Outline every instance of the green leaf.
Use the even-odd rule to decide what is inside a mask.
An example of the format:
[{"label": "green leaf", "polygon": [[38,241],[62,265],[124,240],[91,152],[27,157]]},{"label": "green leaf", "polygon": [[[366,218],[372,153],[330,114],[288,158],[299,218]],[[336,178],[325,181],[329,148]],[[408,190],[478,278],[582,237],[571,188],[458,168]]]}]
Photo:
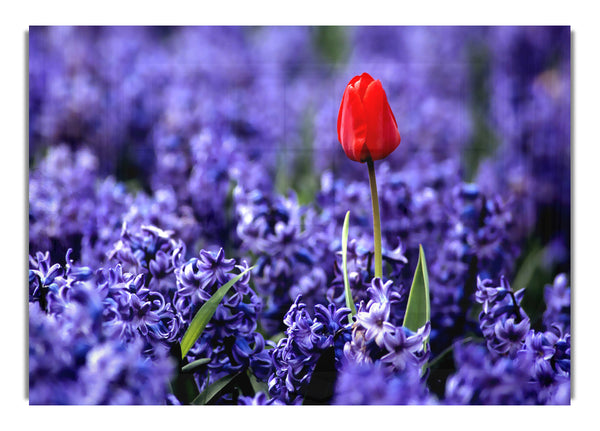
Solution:
[{"label": "green leaf", "polygon": [[534,277],[536,270],[544,264],[542,263],[545,250],[536,243],[527,254],[519,268],[511,284],[511,286],[515,291],[528,286]]},{"label": "green leaf", "polygon": [[421,245],[419,245],[419,258],[415,272],[410,292],[405,316],[403,326],[415,332],[430,320],[430,309],[429,286],[428,274],[424,251]]},{"label": "green leaf", "polygon": [[[286,333],[284,332],[280,332],[270,337],[269,340],[270,341],[276,344],[278,344],[280,340],[286,337]],[[266,346],[266,348],[269,348],[269,346]]]},{"label": "green leaf", "polygon": [[247,269],[232,279],[216,291],[213,295],[200,309],[196,314],[180,342],[181,346],[182,358],[185,356],[198,339],[204,330],[206,326],[214,314],[219,304],[232,286],[248,272],[254,268],[254,266]]},{"label": "green leaf", "polygon": [[347,264],[347,246],[349,230],[349,221],[350,211],[347,211],[344,221],[343,227],[342,238],[342,268],[345,293],[346,306],[351,309],[351,316],[353,316],[357,313],[355,305],[353,301],[348,277]]},{"label": "green leaf", "polygon": [[183,361],[181,357],[181,347],[178,342],[171,345],[170,352],[170,356],[177,365],[176,373],[172,378],[169,385],[172,393],[182,404],[189,405],[195,397],[199,396],[199,391],[193,375],[182,373],[182,367]]},{"label": "green leaf", "polygon": [[247,374],[253,390],[255,394],[261,392],[265,392],[263,393],[268,394],[268,384],[265,382],[259,381],[250,370],[251,369],[247,369]]},{"label": "green leaf", "polygon": [[545,285],[552,284],[554,271],[555,267],[548,265],[544,262],[544,258],[548,251],[550,245],[542,246],[537,238],[533,238],[524,248],[523,254],[517,262],[517,271],[510,284],[514,292],[524,288],[525,292],[522,300],[520,304],[529,318],[533,329],[538,329],[545,309],[544,290]]},{"label": "green leaf", "polygon": [[234,380],[240,373],[238,373],[226,376],[218,380],[210,385],[192,401],[192,405],[206,405],[214,399],[226,392],[231,387]]},{"label": "green leaf", "polygon": [[191,373],[195,372],[198,368],[209,363],[210,363],[210,358],[203,358],[196,360],[182,367],[182,372],[188,374],[186,373]]}]

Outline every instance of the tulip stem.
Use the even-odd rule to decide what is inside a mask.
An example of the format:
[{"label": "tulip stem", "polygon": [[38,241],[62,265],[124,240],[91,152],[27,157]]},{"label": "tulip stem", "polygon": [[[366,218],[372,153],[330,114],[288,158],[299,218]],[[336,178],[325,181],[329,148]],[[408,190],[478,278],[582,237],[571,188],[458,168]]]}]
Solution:
[{"label": "tulip stem", "polygon": [[375,277],[382,278],[382,257],[381,234],[381,229],[378,194],[374,165],[374,161],[368,158],[367,163],[369,175],[373,216],[374,244],[374,269]]}]

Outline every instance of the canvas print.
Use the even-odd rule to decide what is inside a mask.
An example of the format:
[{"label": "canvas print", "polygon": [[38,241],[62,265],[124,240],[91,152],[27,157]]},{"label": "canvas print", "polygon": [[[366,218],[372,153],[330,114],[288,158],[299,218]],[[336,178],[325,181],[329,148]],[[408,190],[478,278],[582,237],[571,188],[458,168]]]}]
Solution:
[{"label": "canvas print", "polygon": [[124,405],[516,405],[571,404],[571,29],[567,26],[538,27],[302,26],[100,27],[30,27],[28,38],[29,225],[28,392],[29,404]]}]

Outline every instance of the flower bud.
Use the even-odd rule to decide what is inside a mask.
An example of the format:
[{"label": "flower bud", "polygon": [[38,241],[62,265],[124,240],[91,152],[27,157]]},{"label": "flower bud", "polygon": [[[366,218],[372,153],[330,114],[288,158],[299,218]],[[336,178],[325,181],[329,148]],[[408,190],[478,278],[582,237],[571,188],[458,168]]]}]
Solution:
[{"label": "flower bud", "polygon": [[386,157],[395,150],[401,140],[396,121],[388,102],[387,97],[380,81],[373,79],[367,72],[357,76],[350,81],[345,90],[339,112],[337,125],[338,139],[348,157],[353,161],[364,162],[368,160],[378,160]]}]

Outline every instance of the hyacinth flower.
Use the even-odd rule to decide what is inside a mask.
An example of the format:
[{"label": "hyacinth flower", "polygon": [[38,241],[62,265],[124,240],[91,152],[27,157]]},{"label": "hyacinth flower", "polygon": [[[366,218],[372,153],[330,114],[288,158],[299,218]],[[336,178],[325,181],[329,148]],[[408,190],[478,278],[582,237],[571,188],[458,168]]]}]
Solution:
[{"label": "hyacinth flower", "polygon": [[381,363],[359,363],[347,362],[341,371],[336,386],[333,404],[338,405],[430,405],[437,404],[435,397],[429,393],[424,381],[420,377],[418,367],[409,368],[401,373],[393,373]]},{"label": "hyacinth flower", "polygon": [[[262,300],[249,285],[251,268],[244,260],[239,265],[235,259],[226,259],[224,251],[221,247],[217,252],[200,250],[198,257],[193,257],[181,264],[175,271],[177,288],[173,303],[182,322],[180,359],[183,374],[189,376],[198,389],[204,391],[199,395],[203,405],[210,400],[204,398],[212,393],[211,385],[220,385],[223,380],[240,378],[250,372],[258,382],[266,382],[271,370],[271,364],[262,334],[257,331],[257,319],[263,307]],[[215,397],[211,402],[230,404],[238,401],[230,391]],[[187,394],[182,390],[179,401],[185,403],[195,402],[193,398],[186,400]]]},{"label": "hyacinth flower", "polygon": [[273,365],[272,371],[268,379],[269,395],[285,404],[300,404],[303,400],[308,386],[320,356],[329,348],[334,348],[334,365],[336,369],[341,368],[344,347],[351,338],[351,326],[347,321],[347,317],[350,312],[348,308],[343,307],[337,308],[333,303],[326,307],[320,304],[314,306],[314,316],[311,316],[300,294],[294,302],[284,317],[284,323],[286,327],[285,337],[280,340],[274,348],[268,351]]},{"label": "hyacinth flower", "polygon": [[566,274],[560,274],[555,277],[553,284],[545,286],[544,291],[544,298],[546,305],[546,309],[543,315],[543,322],[547,329],[559,323],[563,329],[570,332],[570,315],[571,293]]},{"label": "hyacinth flower", "polygon": [[345,356],[352,363],[367,363],[382,362],[391,370],[402,372],[408,368],[418,369],[424,365],[429,355],[425,347],[425,343],[430,334],[430,322],[428,321],[414,331],[407,327],[407,323],[403,321],[402,325],[396,325],[391,322],[392,306],[401,302],[401,295],[392,289],[392,281],[383,282],[380,278],[373,278],[371,287],[367,290],[369,297],[369,302],[362,301],[359,306],[352,332],[352,338],[344,347]]},{"label": "hyacinth flower", "polygon": [[475,300],[483,305],[479,318],[481,332],[486,340],[489,349],[497,354],[512,357],[522,348],[525,338],[530,329],[530,319],[520,305],[524,294],[524,289],[514,292],[505,278],[501,277],[500,286],[496,286],[490,279],[478,279]]},{"label": "hyacinth flower", "polygon": [[[110,282],[97,280],[86,267],[75,266],[69,258],[71,251],[66,256],[67,263],[58,275],[56,270],[41,279],[42,286],[49,282],[49,275],[54,276],[46,297],[47,309],[41,308],[43,301],[29,303],[29,396],[31,404],[162,404],[167,392],[167,383],[173,371],[173,365],[163,344],[147,337],[157,322],[153,320],[144,323],[143,327],[150,331],[142,333],[142,322],[136,321],[134,329],[125,335],[123,329],[127,327],[127,316],[120,316],[119,311],[128,312],[133,310],[129,307],[114,309],[111,304],[116,304],[115,297],[126,290],[142,289],[139,282],[143,278],[118,277],[115,271],[109,271]],[[46,252],[31,259],[38,269],[32,269],[34,282],[38,283],[38,271],[49,265]],[[158,311],[147,304],[147,311],[153,314]]]}]

